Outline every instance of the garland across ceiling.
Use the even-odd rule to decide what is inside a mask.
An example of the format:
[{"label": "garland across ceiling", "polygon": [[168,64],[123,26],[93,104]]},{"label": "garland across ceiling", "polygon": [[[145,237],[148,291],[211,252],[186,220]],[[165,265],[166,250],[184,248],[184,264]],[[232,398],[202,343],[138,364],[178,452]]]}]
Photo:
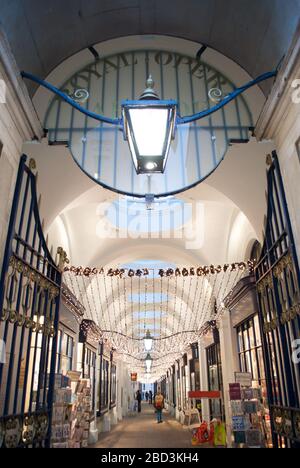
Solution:
[{"label": "garland across ceiling", "polygon": [[216,266],[160,269],[141,268],[136,270],[72,267],[67,267],[63,275],[65,284],[81,302],[85,310],[85,319],[93,322],[100,328],[102,340],[108,340],[116,351],[129,366],[132,372],[137,371],[141,380],[146,379],[144,338],[149,330],[153,340],[151,355],[154,361],[151,373],[151,380],[157,380],[165,373],[169,365],[184,354],[191,344],[196,342],[209,331],[216,327],[223,313],[225,300],[232,295],[234,287],[243,276],[252,272],[255,266],[255,260]]},{"label": "garland across ceiling", "polygon": [[[256,260],[249,260],[246,262],[237,262],[229,264],[221,265],[199,266],[199,267],[158,269],[157,274],[161,277],[173,277],[206,276],[229,272],[240,271],[244,272],[247,270],[251,273],[253,273],[256,264]],[[83,276],[87,277],[99,275],[102,275],[110,277],[116,277],[123,278],[127,276],[130,277],[143,277],[151,275],[151,270],[142,267],[136,270],[131,269],[117,268],[111,268],[107,269],[101,268],[80,267],[72,266],[67,266],[63,269],[65,273],[69,272],[77,276]]]}]

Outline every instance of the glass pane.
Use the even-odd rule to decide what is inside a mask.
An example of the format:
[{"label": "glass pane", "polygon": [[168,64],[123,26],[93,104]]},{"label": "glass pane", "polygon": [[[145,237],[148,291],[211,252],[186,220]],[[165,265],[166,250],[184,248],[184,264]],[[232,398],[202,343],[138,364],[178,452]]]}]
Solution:
[{"label": "glass pane", "polygon": [[252,368],[253,380],[258,381],[259,379],[258,365],[256,353],[256,350],[252,350],[251,352],[252,362]]},{"label": "glass pane", "polygon": [[249,333],[250,347],[252,350],[255,346],[255,342],[254,333],[253,322],[251,321],[249,329]]},{"label": "glass pane", "polygon": [[257,346],[261,346],[262,344],[260,329],[259,322],[259,318],[257,314],[254,318],[255,331],[256,337],[256,344]]},{"label": "glass pane", "polygon": [[250,352],[246,352],[245,355],[246,371],[247,372],[251,372],[252,374],[251,363]]},{"label": "glass pane", "polygon": [[260,371],[261,379],[265,380],[265,370],[264,366],[263,353],[262,348],[259,348],[258,351],[258,364]]},{"label": "glass pane", "polygon": [[245,359],[245,357],[243,353],[240,356],[240,366],[241,372],[246,372]]},{"label": "glass pane", "polygon": [[238,334],[238,344],[239,352],[243,352],[244,351],[243,336],[241,329],[239,329]]},{"label": "glass pane", "polygon": [[244,343],[245,350],[249,350],[249,345],[248,332],[246,328],[243,333]]}]

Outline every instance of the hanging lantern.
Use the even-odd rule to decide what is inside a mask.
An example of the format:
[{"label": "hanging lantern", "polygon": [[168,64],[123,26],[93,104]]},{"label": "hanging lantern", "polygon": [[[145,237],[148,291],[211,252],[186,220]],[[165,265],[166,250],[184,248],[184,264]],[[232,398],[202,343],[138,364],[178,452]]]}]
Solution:
[{"label": "hanging lantern", "polygon": [[152,362],[153,360],[150,354],[151,353],[148,353],[145,360],[146,368],[147,373],[149,374],[151,372]]},{"label": "hanging lantern", "polygon": [[144,346],[146,351],[149,352],[152,350],[153,343],[153,339],[151,335],[149,330],[148,330],[144,338]]},{"label": "hanging lantern", "polygon": [[141,174],[164,173],[171,142],[175,137],[175,133],[177,106],[177,101],[170,101],[160,100],[154,89],[154,82],[151,76],[147,80],[147,87],[138,101],[123,101],[122,105],[122,109],[124,128],[124,138],[128,141],[133,161],[137,174]]}]

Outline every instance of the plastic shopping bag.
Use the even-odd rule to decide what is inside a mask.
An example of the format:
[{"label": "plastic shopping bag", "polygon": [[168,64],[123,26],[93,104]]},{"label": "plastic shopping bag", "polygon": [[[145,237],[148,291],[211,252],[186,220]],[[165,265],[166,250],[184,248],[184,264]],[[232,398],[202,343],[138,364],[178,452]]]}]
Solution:
[{"label": "plastic shopping bag", "polygon": [[226,447],[226,429],[225,424],[220,421],[216,424],[214,432],[214,446],[219,447]]}]

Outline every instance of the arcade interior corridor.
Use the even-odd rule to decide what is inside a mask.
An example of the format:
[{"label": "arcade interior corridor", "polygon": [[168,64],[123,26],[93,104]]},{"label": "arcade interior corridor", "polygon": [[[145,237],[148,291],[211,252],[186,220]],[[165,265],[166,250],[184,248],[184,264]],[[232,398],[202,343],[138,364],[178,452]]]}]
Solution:
[{"label": "arcade interior corridor", "polygon": [[203,448],[246,448],[287,449],[300,447],[300,0],[65,0],[0,0],[0,448],[95,449],[86,453],[155,453],[162,450],[171,457],[174,449],[196,454]]}]

